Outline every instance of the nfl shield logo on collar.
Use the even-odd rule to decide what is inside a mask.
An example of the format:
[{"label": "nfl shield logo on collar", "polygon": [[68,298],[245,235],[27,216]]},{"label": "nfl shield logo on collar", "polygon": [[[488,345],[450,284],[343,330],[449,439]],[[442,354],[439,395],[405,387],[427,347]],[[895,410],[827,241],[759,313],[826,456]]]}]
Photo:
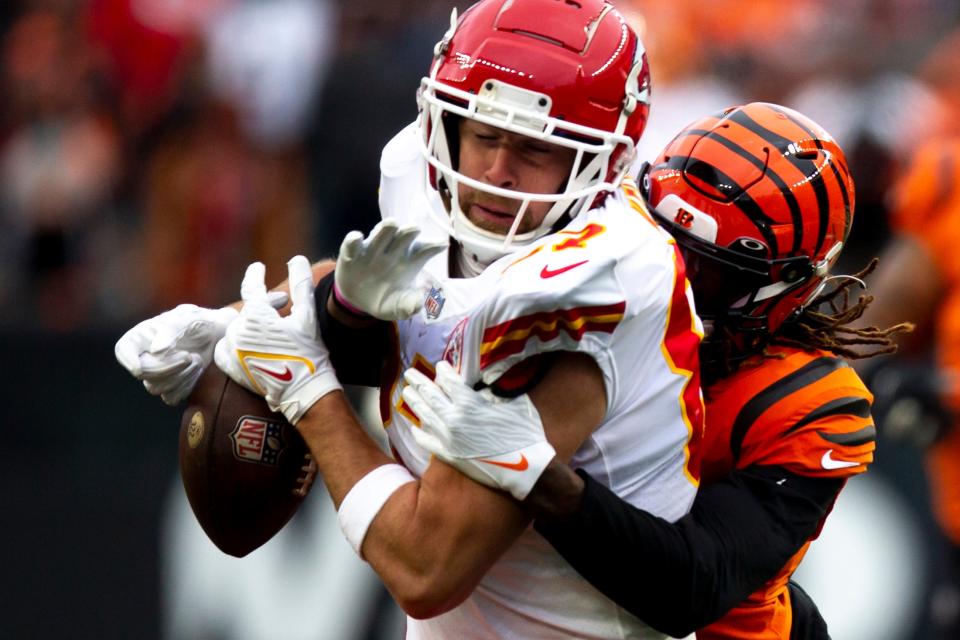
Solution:
[{"label": "nfl shield logo on collar", "polygon": [[440,288],[432,287],[425,301],[425,308],[428,319],[436,319],[441,314],[445,299]]}]

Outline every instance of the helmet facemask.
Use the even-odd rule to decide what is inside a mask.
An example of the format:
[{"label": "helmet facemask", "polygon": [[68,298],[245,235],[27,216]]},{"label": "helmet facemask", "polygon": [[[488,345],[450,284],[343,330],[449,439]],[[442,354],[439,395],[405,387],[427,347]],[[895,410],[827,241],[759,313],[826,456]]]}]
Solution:
[{"label": "helmet facemask", "polygon": [[[494,80],[485,81],[479,94],[468,93],[445,85],[431,78],[424,78],[419,92],[421,151],[429,166],[428,177],[431,186],[441,191],[446,211],[439,212],[450,234],[468,252],[483,264],[488,264],[518,247],[524,246],[549,233],[562,221],[574,217],[592,205],[602,194],[615,190],[634,156],[634,142],[627,136],[569,123],[550,116],[551,100],[549,96]],[[512,133],[573,150],[574,157],[566,182],[557,193],[535,193],[498,187],[468,176],[459,171],[457,120],[465,118]],[[504,235],[483,229],[469,220],[460,205],[460,185],[501,198],[508,198],[520,203],[512,228]],[[519,229],[531,203],[552,203],[546,214],[535,229],[521,233]]]}]

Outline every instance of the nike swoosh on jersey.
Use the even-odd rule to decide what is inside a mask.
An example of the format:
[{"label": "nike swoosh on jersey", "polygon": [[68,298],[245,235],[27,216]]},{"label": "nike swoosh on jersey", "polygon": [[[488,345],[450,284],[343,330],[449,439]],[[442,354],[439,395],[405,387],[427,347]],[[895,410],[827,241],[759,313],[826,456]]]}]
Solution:
[{"label": "nike swoosh on jersey", "polygon": [[497,466],[516,471],[524,471],[530,466],[525,456],[521,452],[519,461],[513,463],[509,462],[497,461],[484,459],[480,459],[481,462]]},{"label": "nike swoosh on jersey", "polygon": [[834,470],[859,466],[860,462],[837,460],[832,457],[833,449],[829,449],[824,453],[821,459],[821,465],[823,469],[830,470]]},{"label": "nike swoosh on jersey", "polygon": [[575,263],[556,269],[552,270],[546,265],[543,267],[540,273],[540,277],[544,279],[551,278],[571,270],[588,262],[590,260],[585,260],[580,262]]},{"label": "nike swoosh on jersey", "polygon": [[282,382],[288,382],[292,380],[292,372],[286,365],[283,372],[279,372],[253,364],[249,365],[255,369],[270,376],[275,379]]}]

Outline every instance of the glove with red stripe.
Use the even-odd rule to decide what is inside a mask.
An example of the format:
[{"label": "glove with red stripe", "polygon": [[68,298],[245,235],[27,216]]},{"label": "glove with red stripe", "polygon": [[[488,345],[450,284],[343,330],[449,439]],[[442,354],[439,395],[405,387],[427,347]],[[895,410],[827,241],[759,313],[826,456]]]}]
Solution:
[{"label": "glove with red stripe", "polygon": [[282,412],[291,424],[295,424],[317,400],[332,391],[342,388],[330,363],[328,351],[318,335],[312,273],[309,261],[304,256],[296,256],[287,263],[292,305],[290,315],[283,317],[271,306],[264,281],[265,266],[257,261],[248,267],[241,286],[243,307],[239,315],[227,328],[225,336],[217,343],[214,354],[216,365],[237,383],[264,397],[272,410]]}]

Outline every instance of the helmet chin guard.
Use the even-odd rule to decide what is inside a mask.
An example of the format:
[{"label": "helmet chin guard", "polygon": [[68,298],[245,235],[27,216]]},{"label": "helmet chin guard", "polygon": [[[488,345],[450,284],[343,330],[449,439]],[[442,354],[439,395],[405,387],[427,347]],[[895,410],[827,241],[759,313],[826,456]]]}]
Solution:
[{"label": "helmet chin guard", "polygon": [[[422,79],[418,94],[420,150],[428,165],[427,186],[440,192],[443,210],[432,212],[467,253],[484,265],[551,232],[565,216],[574,217],[603,200],[606,194],[616,189],[634,159],[636,142],[645,125],[649,107],[649,74],[643,45],[618,12],[605,0],[590,0],[566,4],[536,0],[480,0],[458,20],[454,11],[450,28],[436,47],[430,75]],[[465,119],[575,151],[567,179],[557,193],[536,193],[497,187],[459,172],[459,143],[456,122]],[[512,227],[505,235],[482,229],[468,219],[460,204],[461,186],[520,203]],[[532,203],[550,203],[547,214],[535,229],[518,233]],[[556,19],[545,20],[543,12],[557,13]]]}]

